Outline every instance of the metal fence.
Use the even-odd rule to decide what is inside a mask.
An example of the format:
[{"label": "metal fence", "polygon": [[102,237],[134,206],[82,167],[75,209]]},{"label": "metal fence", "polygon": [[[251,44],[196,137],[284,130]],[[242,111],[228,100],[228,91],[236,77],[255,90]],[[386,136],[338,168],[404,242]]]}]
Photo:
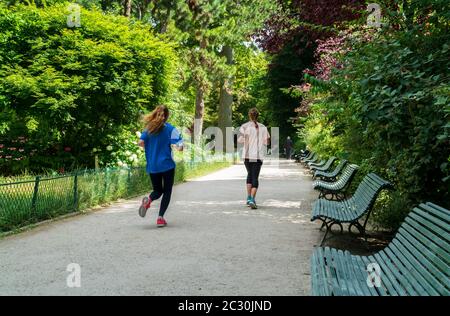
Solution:
[{"label": "metal fence", "polygon": [[[144,168],[85,170],[58,176],[38,176],[34,178],[27,178],[21,181],[0,183],[0,232],[10,231],[16,228],[74,212],[119,199],[132,197],[151,190],[150,180]],[[187,173],[219,163],[219,162],[182,163],[177,164],[176,182],[183,181],[188,175]]]}]

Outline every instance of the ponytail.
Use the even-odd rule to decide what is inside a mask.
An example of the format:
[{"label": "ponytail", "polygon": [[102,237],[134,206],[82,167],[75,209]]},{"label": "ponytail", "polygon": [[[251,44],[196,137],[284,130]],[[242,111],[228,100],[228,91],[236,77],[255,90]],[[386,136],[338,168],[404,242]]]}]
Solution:
[{"label": "ponytail", "polygon": [[255,124],[255,128],[259,128],[257,121],[259,116],[259,111],[255,108],[253,108],[249,110],[249,119]]}]

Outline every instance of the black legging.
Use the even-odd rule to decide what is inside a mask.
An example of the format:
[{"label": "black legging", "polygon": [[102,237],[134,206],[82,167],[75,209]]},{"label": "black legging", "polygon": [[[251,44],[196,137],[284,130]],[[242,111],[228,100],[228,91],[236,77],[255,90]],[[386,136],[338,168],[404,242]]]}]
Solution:
[{"label": "black legging", "polygon": [[162,173],[151,173],[150,176],[153,188],[153,192],[150,194],[150,198],[153,202],[163,196],[160,207],[159,216],[163,217],[168,207],[170,202],[173,185],[174,183],[175,169],[172,169]]},{"label": "black legging", "polygon": [[247,184],[251,184],[253,189],[254,188],[258,188],[259,186],[259,176],[260,172],[263,162],[260,160],[255,161],[253,160],[245,159],[244,163],[247,170],[248,175],[247,176]]}]

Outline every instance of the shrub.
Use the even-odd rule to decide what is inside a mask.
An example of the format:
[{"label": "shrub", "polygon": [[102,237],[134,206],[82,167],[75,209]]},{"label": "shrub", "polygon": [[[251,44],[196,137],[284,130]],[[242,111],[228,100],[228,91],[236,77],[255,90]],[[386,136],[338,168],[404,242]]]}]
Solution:
[{"label": "shrub", "polygon": [[348,44],[352,47],[341,57],[342,69],[334,71],[329,80],[318,85],[307,95],[314,100],[310,114],[301,133],[313,149],[324,155],[346,154],[351,162],[361,165],[356,182],[369,172],[375,172],[395,184],[396,192],[379,204],[374,219],[383,227],[396,228],[410,208],[422,202],[431,201],[446,207],[450,207],[450,166],[448,158],[450,154],[449,117],[450,85],[448,79],[449,57],[449,34],[445,29],[439,7],[447,4],[440,2],[427,9],[437,10],[428,19],[435,22],[397,29],[386,29],[378,34],[364,35]]},{"label": "shrub", "polygon": [[[124,17],[109,15],[96,10],[81,9],[81,28],[69,28],[67,24],[67,4],[57,4],[44,8],[22,5],[8,8],[0,4],[0,62],[2,66],[0,70],[0,144],[9,144],[20,136],[27,139],[26,150],[37,151],[17,168],[17,161],[7,159],[0,151],[0,172],[5,173],[15,173],[18,169],[29,168],[34,170],[83,167],[94,167],[94,148],[106,148],[112,140],[123,142],[118,145],[123,147],[126,133],[137,130],[136,125],[141,114],[151,109],[157,104],[165,101],[171,90],[171,80],[175,71],[176,57],[171,46],[154,36],[150,27],[138,22],[131,22]],[[111,161],[105,156],[105,164]]]}]

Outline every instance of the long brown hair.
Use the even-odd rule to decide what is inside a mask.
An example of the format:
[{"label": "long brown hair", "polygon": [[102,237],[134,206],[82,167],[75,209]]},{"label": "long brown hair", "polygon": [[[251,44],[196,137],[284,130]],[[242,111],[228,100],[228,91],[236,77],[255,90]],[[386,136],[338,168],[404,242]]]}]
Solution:
[{"label": "long brown hair", "polygon": [[258,124],[257,122],[259,115],[259,110],[258,112],[257,108],[251,108],[249,111],[249,119],[253,122],[254,122],[256,128],[258,128]]},{"label": "long brown hair", "polygon": [[159,105],[149,114],[144,116],[143,121],[146,130],[151,134],[156,134],[160,132],[163,128],[165,123],[167,120],[169,116],[169,111],[166,105]]}]

